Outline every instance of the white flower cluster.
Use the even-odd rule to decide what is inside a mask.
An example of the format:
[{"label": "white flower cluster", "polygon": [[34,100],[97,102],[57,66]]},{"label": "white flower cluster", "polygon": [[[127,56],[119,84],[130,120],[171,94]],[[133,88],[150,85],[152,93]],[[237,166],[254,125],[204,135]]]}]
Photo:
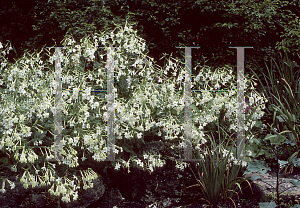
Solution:
[{"label": "white flower cluster", "polygon": [[182,171],[184,171],[184,170],[188,165],[188,163],[179,161],[176,161],[176,166],[174,166]]},{"label": "white flower cluster", "polygon": [[[11,189],[14,189],[15,187],[15,183],[7,179],[6,179],[9,184]],[[2,187],[0,190],[0,192],[5,193],[6,192],[5,187],[5,180],[3,180]]]},{"label": "white flower cluster", "polygon": [[[184,81],[185,69],[170,59],[164,72],[152,63],[151,59],[142,53],[145,49],[145,41],[140,39],[130,25],[126,25],[115,34],[115,31],[101,35],[96,34],[91,38],[82,38],[80,46],[74,46],[75,41],[67,35],[64,41],[66,46],[59,55],[62,62],[62,80],[68,89],[73,89],[73,93],[65,92],[62,97],[61,111],[72,128],[83,130],[83,134],[73,130],[72,135],[64,136],[61,143],[63,147],[62,155],[70,169],[78,167],[78,153],[72,146],[79,146],[93,154],[93,160],[100,161],[104,159],[110,147],[105,147],[105,130],[108,130],[106,123],[108,120],[106,100],[97,96],[91,96],[91,89],[103,88],[102,84],[106,80],[105,69],[98,67],[98,72],[80,72],[80,57],[90,60],[95,59],[96,45],[123,45],[114,50],[115,70],[118,75],[117,82],[122,75],[128,83],[127,89],[133,89],[129,100],[121,98],[114,101],[118,116],[115,120],[115,139],[143,139],[144,131],[148,131],[154,127],[158,127],[158,136],[175,145],[181,144],[184,149],[184,136],[179,137],[180,134],[184,135],[181,116],[185,106],[184,94],[176,92],[176,88],[182,89],[180,82]],[[5,101],[0,107],[0,122],[5,128],[2,132],[4,136],[0,139],[1,147],[6,147],[8,151],[16,151],[15,158],[25,164],[30,162],[32,166],[35,161],[45,155],[47,160],[53,158],[53,154],[48,147],[33,145],[32,149],[26,148],[32,144],[27,139],[32,133],[30,124],[35,122],[34,129],[46,124],[47,119],[53,119],[56,111],[53,95],[57,86],[53,69],[53,62],[59,57],[55,54],[49,58],[49,62],[43,63],[39,57],[25,56],[15,64],[1,82],[6,82],[9,89],[0,92],[1,96]],[[237,106],[235,92],[217,93],[202,92],[192,98],[192,103],[196,103],[196,107],[200,105],[203,110],[197,112],[193,109],[192,134],[193,147],[200,149],[207,141],[203,132],[203,127],[209,123],[214,123],[218,118],[219,112],[225,102],[226,116],[231,118],[228,123],[234,125]],[[25,171],[21,180],[24,187],[54,183],[49,191],[56,196],[62,194],[62,200],[69,203],[71,195],[76,200],[78,196],[76,190],[77,186],[67,176],[62,179],[56,175],[51,162],[47,162],[45,166],[33,173]],[[197,82],[202,78],[205,83],[205,88],[210,88],[209,84],[216,89],[230,81],[232,86],[235,81],[231,74],[233,69],[225,66],[221,70],[215,70],[214,74],[205,71],[204,66],[191,87],[200,89],[204,87]],[[144,155],[144,158],[131,158],[127,161],[123,161],[122,165],[129,170],[130,162],[134,161],[138,166],[153,172],[155,167],[162,167],[166,162],[158,155]],[[85,189],[93,186],[91,182],[97,175],[90,171],[82,175]],[[263,112],[259,110],[254,115],[245,126],[249,132],[257,119],[261,118]],[[258,104],[263,109],[262,101],[260,97],[253,94],[249,105]],[[171,71],[175,78],[179,73],[178,80],[170,78],[167,82],[163,83],[165,71]],[[87,77],[91,80],[96,80],[97,85],[89,85],[84,81]],[[126,53],[136,53],[138,58],[131,60]],[[187,163],[179,163],[175,166],[182,170],[186,167]],[[116,154],[124,150],[116,145],[114,149]],[[48,72],[42,73],[42,68],[50,68]],[[115,168],[119,169],[122,164],[116,163]],[[36,120],[32,122],[33,114],[37,115]],[[21,99],[16,100],[15,94],[19,95]],[[160,84],[154,83],[157,77]],[[179,142],[174,138],[181,138]],[[83,154],[82,161],[86,159]],[[0,65],[5,68],[5,63]],[[141,75],[147,75],[141,79]],[[108,39],[113,39],[109,43]],[[17,167],[13,167],[14,172]],[[17,121],[18,125],[14,125]]]},{"label": "white flower cluster", "polygon": [[[20,156],[20,162],[23,163],[28,163],[26,162],[34,163],[36,159],[37,160],[38,159],[38,155],[35,155],[37,154],[33,151],[32,150],[28,151],[27,149],[23,148],[23,150]],[[18,156],[19,155],[15,156],[18,157]]]},{"label": "white flower cluster", "polygon": [[[232,162],[236,165],[240,163],[241,162],[242,166],[245,167],[246,167],[248,163],[246,161],[240,161],[235,158],[232,152],[231,151],[229,158],[228,163],[229,161],[229,167],[233,166],[232,165]],[[223,154],[223,158],[226,158],[228,155],[229,151],[225,149],[222,149]],[[251,156],[251,152],[249,149],[250,154]]]},{"label": "white flower cluster", "polygon": [[[163,167],[166,163],[166,161],[161,159],[161,155],[152,155],[145,154],[143,155],[145,162],[144,162],[140,159],[134,159],[133,157],[132,161],[133,161],[140,167],[144,169],[145,167],[151,173],[153,172],[155,167]],[[128,168],[128,172],[130,172],[129,167],[129,161],[127,162],[123,160],[122,161],[124,168]],[[115,169],[118,170],[120,169],[121,165],[118,161],[115,165]]]}]

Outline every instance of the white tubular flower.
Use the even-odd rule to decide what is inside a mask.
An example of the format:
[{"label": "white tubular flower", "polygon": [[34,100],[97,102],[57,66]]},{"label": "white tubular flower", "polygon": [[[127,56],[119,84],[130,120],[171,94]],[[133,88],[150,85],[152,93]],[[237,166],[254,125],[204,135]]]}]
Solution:
[{"label": "white tubular flower", "polygon": [[114,148],[114,153],[117,154],[119,153],[119,150],[116,148]]},{"label": "white tubular flower", "polygon": [[146,154],[143,155],[144,159],[148,159],[149,156]]},{"label": "white tubular flower", "polygon": [[84,189],[85,190],[89,188],[89,186],[84,182],[83,190]]},{"label": "white tubular flower", "polygon": [[11,187],[11,189],[14,189],[15,187],[15,183],[7,179],[7,180]]},{"label": "white tubular flower", "polygon": [[34,163],[36,159],[37,161],[38,157],[36,154],[34,154],[36,153],[31,150],[30,154],[28,154],[28,160],[30,163]]},{"label": "white tubular flower", "polygon": [[24,188],[27,189],[28,189],[28,183],[26,179],[23,185]]},{"label": "white tubular flower", "polygon": [[242,161],[242,166],[245,167],[249,164],[245,161]]},{"label": "white tubular flower", "polygon": [[49,190],[50,194],[54,195],[54,183],[51,188]]},{"label": "white tubular flower", "polygon": [[66,202],[66,203],[70,202],[70,197],[67,193],[67,195],[62,197],[62,201]]},{"label": "white tubular flower", "polygon": [[151,171],[149,172],[153,172],[154,170],[152,164],[150,164],[148,169]]},{"label": "white tubular flower", "polygon": [[5,193],[7,191],[3,188],[5,188],[5,181],[3,181],[1,190],[0,191],[0,192]]},{"label": "white tubular flower", "polygon": [[54,194],[55,196],[59,196],[60,194],[59,190],[59,186],[57,186],[55,191]]},{"label": "white tubular flower", "polygon": [[75,192],[73,196],[73,200],[77,200],[78,198],[78,192]]},{"label": "white tubular flower", "polygon": [[137,135],[138,139],[142,138],[143,133],[142,135],[142,133],[137,133]]},{"label": "white tubular flower", "polygon": [[135,160],[135,161],[137,164],[138,165],[141,167],[145,167],[144,166],[143,162],[139,159]]},{"label": "white tubular flower", "polygon": [[49,171],[50,175],[50,182],[54,182],[55,180],[55,178],[53,176],[51,171]]},{"label": "white tubular flower", "polygon": [[23,163],[27,163],[26,154],[25,155],[25,150],[24,148],[20,157],[20,162]]},{"label": "white tubular flower", "polygon": [[62,194],[66,194],[67,192],[67,188],[66,190],[65,184],[61,184],[60,188],[61,186],[60,191]]},{"label": "white tubular flower", "polygon": [[16,172],[17,172],[17,168],[15,164],[14,166],[11,167],[11,171]]},{"label": "white tubular flower", "polygon": [[121,166],[119,162],[115,165],[115,169],[118,170],[119,170]]},{"label": "white tubular flower", "polygon": [[39,182],[41,185],[41,186],[45,186],[46,185],[45,181],[44,181],[39,177],[38,176]]}]

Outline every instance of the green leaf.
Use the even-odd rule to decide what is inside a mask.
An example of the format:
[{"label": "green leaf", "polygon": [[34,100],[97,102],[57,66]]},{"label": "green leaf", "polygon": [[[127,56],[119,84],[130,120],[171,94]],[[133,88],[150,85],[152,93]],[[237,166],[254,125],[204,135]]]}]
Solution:
[{"label": "green leaf", "polygon": [[93,65],[97,68],[101,68],[101,66],[99,62],[95,61],[94,60]]},{"label": "green leaf", "polygon": [[293,158],[291,161],[293,164],[299,167],[300,167],[300,158]]},{"label": "green leaf", "polygon": [[178,115],[176,110],[175,109],[171,109],[171,113],[175,115]]},{"label": "green leaf", "polygon": [[[269,169],[269,171],[272,170],[268,166],[265,161],[254,160],[256,161],[249,162],[246,170],[243,175],[247,175],[253,173],[257,173],[262,175],[266,174]],[[263,179],[263,177],[260,177],[256,178],[257,176],[253,177],[251,177],[251,180],[255,181],[253,179],[257,180],[259,178]]]},{"label": "green leaf", "polygon": [[263,180],[263,177],[261,176],[252,176],[251,179],[253,181],[259,180],[257,179]]},{"label": "green leaf", "polygon": [[279,145],[285,142],[286,142],[286,137],[283,136],[278,134],[279,135],[273,135],[269,134],[263,139],[266,140],[270,140],[270,143],[275,145]]},{"label": "green leaf", "polygon": [[[291,141],[296,141],[296,139],[293,133],[287,133],[288,135],[288,137],[290,141],[291,145],[295,146],[294,145],[296,144]],[[286,125],[285,128],[287,128]]]},{"label": "green leaf", "polygon": [[279,165],[282,167],[286,165],[287,163],[288,165],[288,161],[286,161],[278,160]]},{"label": "green leaf", "polygon": [[292,162],[290,161],[297,155],[298,151],[294,153],[288,158],[288,162]]},{"label": "green leaf", "polygon": [[200,112],[197,107],[193,104],[191,105],[192,107],[192,109],[198,113],[200,113]]},{"label": "green leaf", "polygon": [[266,151],[265,149],[264,154],[266,158],[270,158],[273,157],[273,152],[271,152],[267,150]]},{"label": "green leaf", "polygon": [[145,143],[145,142],[142,137],[141,139],[143,143],[144,145]]},{"label": "green leaf", "polygon": [[270,105],[269,104],[268,108],[272,113],[274,110],[274,108]]},{"label": "green leaf", "polygon": [[284,117],[287,119],[286,116],[276,116],[276,117],[279,121],[280,122],[285,122]]},{"label": "green leaf", "polygon": [[[249,150],[253,153],[257,152],[258,149],[259,151],[258,146],[258,145],[253,142],[254,143],[249,143],[247,146],[247,150]],[[259,152],[255,154],[257,154],[255,157],[259,156]]]},{"label": "green leaf", "polygon": [[277,206],[275,202],[262,202],[264,203],[260,202],[259,204],[260,208],[276,208],[276,206]]},{"label": "green leaf", "polygon": [[263,122],[261,121],[256,121],[255,125],[253,126],[260,128],[264,127],[263,126]]},{"label": "green leaf", "polygon": [[283,180],[287,183],[289,182],[295,186],[298,186],[296,187],[300,188],[300,181],[296,179],[293,179],[289,181],[287,179]]},{"label": "green leaf", "polygon": [[10,163],[8,158],[6,155],[5,157],[1,157],[0,160],[0,167],[3,166],[8,165]]},{"label": "green leaf", "polygon": [[127,152],[133,154],[135,154],[133,151],[129,149],[125,146],[123,146],[123,149]]}]

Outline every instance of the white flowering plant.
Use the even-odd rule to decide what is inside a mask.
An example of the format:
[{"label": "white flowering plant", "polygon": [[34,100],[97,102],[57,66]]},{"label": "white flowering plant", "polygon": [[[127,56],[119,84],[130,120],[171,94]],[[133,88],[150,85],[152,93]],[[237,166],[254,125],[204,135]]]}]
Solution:
[{"label": "white flowering plant", "polygon": [[[145,41],[137,36],[131,25],[127,24],[123,27],[118,26],[119,31],[114,30],[109,32],[94,35],[80,40],[80,45],[76,45],[72,36],[67,35],[62,42],[63,48],[60,55],[62,62],[62,71],[61,76],[63,89],[72,89],[71,93],[67,90],[62,93],[62,119],[64,123],[62,137],[62,156],[68,162],[58,163],[52,162],[46,159],[53,158],[54,152],[52,147],[53,141],[55,107],[53,95],[56,85],[55,81],[54,62],[58,57],[48,52],[49,60],[45,61],[41,59],[41,52],[32,54],[27,53],[13,64],[8,63],[4,56],[9,47],[1,49],[1,66],[0,83],[1,87],[0,120],[0,149],[10,154],[15,163],[11,165],[11,170],[15,171],[24,169],[21,181],[25,188],[52,184],[50,193],[57,196],[62,196],[62,201],[69,202],[78,198],[78,188],[87,189],[93,187],[92,181],[97,178],[97,174],[91,167],[84,171],[80,166],[93,162],[100,163],[105,160],[108,149],[106,142],[106,123],[108,118],[105,98],[91,95],[91,89],[105,89],[106,76],[105,67],[100,64],[106,61],[104,55],[98,52],[97,46],[121,46],[114,49],[114,62],[117,86],[114,90],[115,98],[114,102],[116,113],[114,123],[115,142],[114,150],[121,162],[112,162],[115,169],[126,168],[130,171],[130,164],[153,172],[155,167],[162,167],[166,162],[162,155],[151,155],[137,150],[134,145],[141,142],[145,143],[144,138],[152,132],[162,139],[172,144],[171,148],[184,150],[184,144],[182,111],[184,111],[184,78],[185,72],[181,63],[177,60],[170,58],[165,70],[171,70],[173,75],[166,83],[161,80],[166,80],[165,71],[152,63],[152,59],[142,53],[146,48]],[[194,137],[192,138],[193,148],[197,150],[207,143],[207,138],[203,129],[208,123],[216,123],[221,110],[225,110],[228,123],[233,131],[235,123],[236,97],[234,91],[220,93],[202,92],[193,97],[193,120],[192,130]],[[203,66],[190,87],[201,89],[212,86],[216,88],[224,86],[234,88],[235,78],[231,76],[233,69],[227,66],[210,74],[208,66]],[[250,91],[245,81],[246,96],[253,97],[248,106],[257,106],[256,111],[246,117],[245,131],[251,135],[251,130],[261,115],[264,107],[263,99]],[[176,161],[176,167],[183,170],[189,163]],[[85,69],[86,63],[92,62],[91,69]],[[234,138],[222,138],[233,143]],[[129,158],[123,152],[131,153]],[[154,83],[157,78],[159,83]]]},{"label": "white flowering plant", "polygon": [[[235,204],[231,197],[235,194],[239,194],[235,191],[239,188],[241,191],[241,183],[245,181],[251,186],[248,180],[241,177],[237,177],[239,173],[241,165],[242,167],[248,166],[246,161],[238,161],[233,155],[232,146],[228,147],[228,142],[226,146],[222,143],[217,146],[214,138],[212,134],[212,137],[208,136],[212,143],[211,147],[207,146],[200,151],[198,148],[197,152],[196,157],[199,161],[196,165],[196,172],[198,176],[196,176],[194,172],[192,167],[190,167],[193,174],[197,180],[198,184],[193,185],[185,188],[189,188],[195,186],[199,186],[205,197],[200,199],[207,202],[215,208],[220,203],[220,199],[224,203],[228,202],[228,198]],[[219,131],[219,139],[220,137],[220,129]]]}]

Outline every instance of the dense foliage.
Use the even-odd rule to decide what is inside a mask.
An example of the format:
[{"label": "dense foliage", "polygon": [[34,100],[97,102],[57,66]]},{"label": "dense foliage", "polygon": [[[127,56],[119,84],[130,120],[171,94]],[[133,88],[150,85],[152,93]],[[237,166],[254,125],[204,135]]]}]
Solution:
[{"label": "dense foliage", "polygon": [[[6,2],[3,6],[1,17],[3,40],[10,40],[16,48],[19,55],[26,49],[32,50],[41,48],[45,45],[54,45],[62,40],[64,33],[71,33],[77,41],[86,34],[92,33],[97,30],[108,31],[112,26],[114,22],[118,24],[124,23],[126,17],[136,23],[138,34],[146,40],[150,56],[157,62],[163,53],[172,54],[183,61],[185,51],[174,46],[201,46],[201,49],[193,49],[193,67],[198,63],[203,64],[203,56],[210,58],[207,64],[215,67],[227,64],[236,65],[236,49],[227,48],[231,46],[253,46],[255,49],[247,49],[245,55],[246,73],[250,73],[249,66],[258,73],[260,68],[265,68],[264,61],[277,56],[277,51],[288,52],[291,59],[296,60],[296,54],[299,50],[299,1],[270,1],[266,0],[246,1],[213,0],[215,1],[201,0],[196,1],[188,0],[171,1],[161,0],[148,0],[144,1],[122,0],[115,1],[103,0],[87,0],[77,1],[73,0],[57,1],[30,1],[21,3],[14,1]],[[162,61],[158,64],[163,66]]]}]

